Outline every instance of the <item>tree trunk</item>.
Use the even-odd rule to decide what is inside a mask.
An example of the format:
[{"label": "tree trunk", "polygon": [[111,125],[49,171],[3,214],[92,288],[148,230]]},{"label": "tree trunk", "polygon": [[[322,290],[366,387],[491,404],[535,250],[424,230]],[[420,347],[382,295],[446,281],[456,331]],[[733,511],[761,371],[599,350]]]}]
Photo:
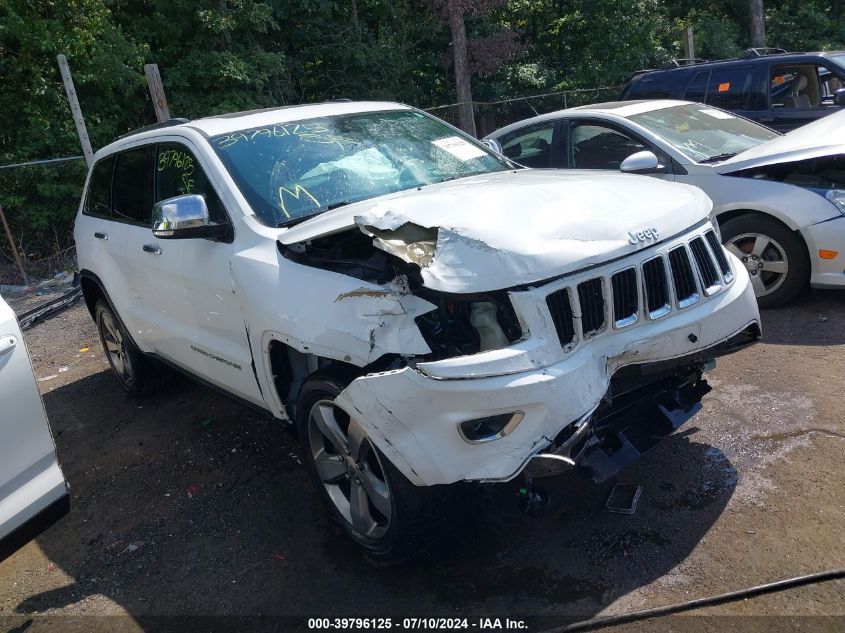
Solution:
[{"label": "tree trunk", "polygon": [[750,21],[751,47],[766,47],[766,42],[764,14],[763,0],[749,0]]},{"label": "tree trunk", "polygon": [[451,2],[449,9],[449,25],[451,31],[457,99],[459,103],[458,110],[458,127],[475,137],[476,132],[473,111],[469,68],[468,64],[467,41],[463,12],[457,3]]},{"label": "tree trunk", "polygon": [[358,13],[357,0],[351,0],[351,20],[356,38],[359,42],[361,39],[361,31]]}]

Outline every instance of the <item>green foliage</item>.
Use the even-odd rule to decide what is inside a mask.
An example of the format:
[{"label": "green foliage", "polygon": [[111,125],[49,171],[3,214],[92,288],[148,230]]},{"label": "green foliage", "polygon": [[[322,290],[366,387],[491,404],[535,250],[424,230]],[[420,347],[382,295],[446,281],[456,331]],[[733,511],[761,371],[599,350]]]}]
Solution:
[{"label": "green foliage", "polygon": [[827,10],[828,3],[803,0],[789,0],[768,7],[766,11],[767,38],[770,45],[793,51],[812,51],[833,49],[842,46],[842,24],[831,18]]},{"label": "green foliage", "polygon": [[[142,69],[145,63],[158,63],[172,114],[191,118],[231,111],[319,101],[338,97],[397,100],[423,107],[454,102],[449,30],[434,0],[1,0],[0,17],[0,164],[81,153],[56,63],[58,52],[67,55],[94,148],[101,147],[118,135],[155,120]],[[697,55],[714,59],[736,56],[749,45],[747,0],[452,0],[467,8],[465,23],[475,70],[474,98],[487,101],[569,89],[619,85],[634,71],[682,55],[681,34],[686,25],[694,26]],[[0,202],[12,219],[15,236],[33,259],[67,246],[86,168],[80,162],[66,165],[0,172]],[[843,0],[765,0],[769,44],[793,50],[843,48],[843,21],[835,14]],[[524,115],[532,114],[526,101]]]}]

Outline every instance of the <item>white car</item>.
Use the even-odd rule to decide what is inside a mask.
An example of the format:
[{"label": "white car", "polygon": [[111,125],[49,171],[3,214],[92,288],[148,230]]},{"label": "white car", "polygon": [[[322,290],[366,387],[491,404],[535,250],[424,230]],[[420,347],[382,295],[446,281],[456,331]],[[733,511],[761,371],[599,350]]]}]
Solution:
[{"label": "white car", "polygon": [[778,307],[793,298],[808,284],[817,288],[845,288],[845,112],[837,113],[784,135],[716,107],[681,101],[656,100],[604,103],[555,112],[512,124],[488,136],[507,157],[527,166],[578,169],[620,169],[698,186],[712,199],[725,245],[742,261],[749,272],[761,307]]},{"label": "white car", "polygon": [[694,414],[708,385],[701,375],[712,359],[754,342],[760,334],[758,309],[746,269],[720,246],[709,199],[697,188],[622,174],[573,175],[520,168],[454,128],[416,109],[392,103],[327,103],[172,122],[126,136],[96,153],[74,229],[84,295],[119,383],[132,394],[150,393],[168,382],[168,367],[175,367],[285,422],[297,425],[309,471],[335,519],[372,558],[396,561],[418,553],[433,540],[455,482],[509,480],[526,471],[533,477],[579,466],[599,480],[620,469]]},{"label": "white car", "polygon": [[56,448],[21,331],[13,311],[0,296],[0,561],[32,539],[67,513],[69,509],[69,497],[66,483],[57,459]]}]

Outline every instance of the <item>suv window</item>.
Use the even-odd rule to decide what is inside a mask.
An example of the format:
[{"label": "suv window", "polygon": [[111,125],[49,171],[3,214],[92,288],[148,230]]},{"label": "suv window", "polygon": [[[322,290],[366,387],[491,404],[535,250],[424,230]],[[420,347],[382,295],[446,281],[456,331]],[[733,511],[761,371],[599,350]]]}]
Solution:
[{"label": "suv window", "polygon": [[749,66],[744,67],[713,70],[710,75],[705,103],[728,110],[745,110],[754,109],[755,105],[753,101],[754,93],[753,87],[754,77],[754,69]]},{"label": "suv window", "polygon": [[203,196],[209,211],[209,216],[212,222],[225,224],[228,220],[218,196],[200,165],[193,154],[183,145],[176,143],[164,143],[157,146],[157,153],[155,163],[156,178],[155,189],[155,202],[186,194],[195,194]]},{"label": "suv window", "polygon": [[571,138],[571,151],[572,167],[582,169],[617,169],[625,159],[632,154],[647,149],[643,144],[615,129],[609,127],[593,124],[579,124],[573,127]]},{"label": "suv window", "polygon": [[107,217],[111,216],[111,190],[112,178],[114,167],[114,156],[108,156],[95,164],[90,178],[85,206],[84,213],[91,215],[95,215]]},{"label": "suv window", "polygon": [[693,80],[687,88],[684,98],[687,100],[702,103],[704,103],[707,91],[707,88],[710,76],[710,70],[698,72]]},{"label": "suv window", "polygon": [[114,174],[112,205],[112,214],[117,219],[124,219],[149,226],[151,218],[152,200],[150,153],[150,147],[142,147],[129,150],[118,154]]},{"label": "suv window", "polygon": [[671,99],[677,97],[677,85],[681,78],[679,73],[649,73],[642,76],[632,88],[630,93],[624,98],[628,99]]},{"label": "suv window", "polygon": [[501,139],[503,154],[507,157],[524,166],[536,168],[551,168],[552,143],[556,121],[548,121],[531,126],[505,136]]}]

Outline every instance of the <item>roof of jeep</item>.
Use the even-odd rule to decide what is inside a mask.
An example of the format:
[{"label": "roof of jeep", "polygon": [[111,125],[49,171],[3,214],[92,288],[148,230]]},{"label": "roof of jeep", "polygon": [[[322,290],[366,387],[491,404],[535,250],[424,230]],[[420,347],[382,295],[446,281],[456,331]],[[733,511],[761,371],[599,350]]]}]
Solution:
[{"label": "roof of jeep", "polygon": [[285,106],[210,116],[190,121],[174,119],[170,121],[145,127],[124,135],[97,152],[97,159],[101,155],[110,153],[119,148],[111,146],[119,143],[122,147],[125,141],[143,138],[154,138],[180,128],[192,128],[210,137],[237,131],[322,117],[390,110],[411,110],[410,106],[392,102],[342,101],[334,101],[316,104]]},{"label": "roof of jeep", "polygon": [[236,131],[270,125],[330,116],[389,110],[407,110],[411,107],[393,102],[342,101],[315,104],[287,106],[211,116],[191,121],[185,125],[197,129],[210,137]]}]

